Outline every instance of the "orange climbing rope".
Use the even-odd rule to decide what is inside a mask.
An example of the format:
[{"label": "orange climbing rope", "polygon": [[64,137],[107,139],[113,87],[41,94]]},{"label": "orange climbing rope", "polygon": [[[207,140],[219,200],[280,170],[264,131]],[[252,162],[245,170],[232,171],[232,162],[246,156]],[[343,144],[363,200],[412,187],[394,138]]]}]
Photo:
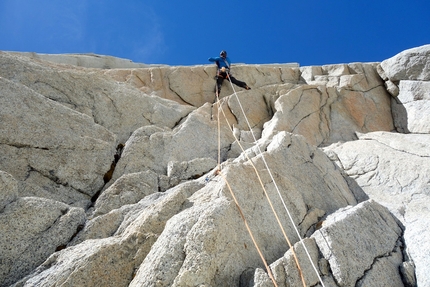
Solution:
[{"label": "orange climbing rope", "polygon": [[[292,251],[295,262],[298,267],[299,273],[304,287],[305,286],[306,287],[305,281],[298,259],[290,241],[283,227],[272,203],[258,171],[252,160],[250,159],[246,153],[245,154],[246,158],[247,158],[254,170],[257,176],[259,182],[262,188],[270,206],[272,211],[274,214],[278,224],[280,227],[289,247]],[[222,106],[218,98],[218,109],[221,109],[221,111],[234,137],[242,151],[244,151],[244,147],[240,144],[239,140],[236,136],[233,131],[226,115],[225,114],[224,109],[223,111]],[[220,122],[219,118],[217,122]]]},{"label": "orange climbing rope", "polygon": [[[304,287],[306,287],[305,279],[296,254],[288,238],[270,199],[265,188],[258,171],[251,159],[244,153],[254,169],[268,201],[271,208],[286,240],[290,249],[291,249],[295,262],[298,268],[299,272]],[[220,155],[220,119],[219,115],[220,109],[223,114],[226,121],[235,139],[239,145],[242,151],[245,151],[235,135],[227,118],[222,108],[222,104],[220,103],[218,90],[217,89],[216,97],[217,101],[218,113],[218,148],[218,170],[220,173],[220,164],[221,160]],[[299,242],[302,242],[302,237],[299,232],[285,203],[281,195],[278,187],[275,181],[266,161],[260,148],[257,143],[257,148],[273,182],[276,189],[284,207],[295,230],[299,239]],[[255,144],[257,141],[244,111],[233,85],[230,79],[229,80],[232,88],[240,107],[246,121],[254,139]],[[326,287],[325,286],[316,268],[305,245],[302,243],[303,247],[318,278],[322,286],[322,287]],[[242,216],[244,215],[241,210],[227,181],[226,182],[233,196]],[[276,283],[271,275],[270,270],[267,266],[268,273],[272,280],[276,287]],[[262,257],[264,263],[265,262],[264,257]]]},{"label": "orange climbing rope", "polygon": [[[218,165],[216,174],[221,176],[225,182],[235,203],[235,204],[238,209],[242,219],[254,245],[255,246],[260,257],[266,269],[268,274],[274,285],[274,286],[278,287],[278,286],[268,265],[255,239],[246,219],[237,199],[229,183],[225,177],[221,172],[221,158],[220,154],[221,146],[220,136],[221,132],[220,127],[220,112],[221,110],[228,125],[230,128],[230,125],[224,112],[222,109],[222,105],[220,101],[219,96],[218,89],[216,89],[217,114],[217,118],[218,140]],[[235,138],[237,137],[233,134]]]}]

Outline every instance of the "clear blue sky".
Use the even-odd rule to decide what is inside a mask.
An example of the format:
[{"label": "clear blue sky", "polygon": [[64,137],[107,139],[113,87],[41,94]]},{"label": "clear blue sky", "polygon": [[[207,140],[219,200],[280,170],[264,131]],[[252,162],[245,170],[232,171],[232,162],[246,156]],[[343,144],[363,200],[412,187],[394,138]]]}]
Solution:
[{"label": "clear blue sky", "polygon": [[222,49],[226,50],[233,63],[245,63],[249,64],[298,62],[302,66],[341,63],[382,61],[406,49],[430,43],[430,0],[293,0],[244,1],[174,0],[103,0],[0,0],[0,50],[45,53],[93,53],[130,59],[135,62],[151,64],[186,65],[209,64],[207,57],[217,56]]}]

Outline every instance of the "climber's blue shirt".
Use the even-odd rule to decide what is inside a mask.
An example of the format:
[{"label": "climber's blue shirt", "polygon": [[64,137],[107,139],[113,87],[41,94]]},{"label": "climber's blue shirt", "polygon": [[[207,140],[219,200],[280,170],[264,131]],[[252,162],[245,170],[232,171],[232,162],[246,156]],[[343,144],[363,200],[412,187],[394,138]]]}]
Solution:
[{"label": "climber's blue shirt", "polygon": [[[219,63],[217,64],[219,68],[225,67],[226,68],[230,68],[231,63],[229,58],[227,56],[225,59],[220,57],[212,57],[208,59],[211,62],[215,62]],[[228,62],[228,66],[227,64]]]}]

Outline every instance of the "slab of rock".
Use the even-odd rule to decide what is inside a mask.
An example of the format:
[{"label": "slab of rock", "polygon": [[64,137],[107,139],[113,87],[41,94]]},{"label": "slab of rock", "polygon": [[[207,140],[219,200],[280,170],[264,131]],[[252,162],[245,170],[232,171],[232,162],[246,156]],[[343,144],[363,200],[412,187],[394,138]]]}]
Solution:
[{"label": "slab of rock", "polygon": [[117,180],[99,196],[95,204],[94,216],[96,216],[110,212],[111,210],[119,208],[124,205],[136,203],[144,197],[153,193],[158,192],[159,188],[158,181],[158,175],[152,171],[148,170],[149,171],[127,174],[121,177]]},{"label": "slab of rock", "polygon": [[195,108],[188,105],[182,105],[170,100],[155,96],[151,96],[151,91],[145,93],[130,85],[113,80],[112,77],[104,75],[102,71],[78,68],[71,66],[57,66],[52,63],[32,61],[26,57],[4,53],[0,53],[0,64],[2,68],[0,76],[28,87],[41,95],[78,112],[93,118],[94,122],[104,127],[117,136],[117,143],[124,143],[129,137],[133,131],[142,126],[149,125],[155,125],[173,128],[178,122]]},{"label": "slab of rock", "polygon": [[83,209],[71,207],[66,204],[47,199],[32,197],[20,197],[5,207],[0,214],[0,230],[2,230],[2,235],[0,238],[0,247],[2,260],[0,260],[0,286],[8,286],[27,275],[56,251],[64,247],[83,225],[86,217]]},{"label": "slab of rock", "polygon": [[188,180],[197,178],[205,174],[217,166],[217,162],[214,158],[197,158],[189,161],[180,162],[174,161],[169,162],[167,168],[167,177],[174,177],[180,180]]},{"label": "slab of rock", "polygon": [[430,247],[423,239],[430,236],[428,218],[430,211],[428,206],[430,191],[428,184],[430,180],[430,167],[429,163],[430,153],[430,134],[405,134],[377,132],[367,134],[359,135],[359,140],[331,146],[325,149],[326,153],[344,169],[347,175],[353,178],[356,182],[369,197],[387,207],[405,226],[404,238],[406,246],[406,250],[416,267],[417,283],[425,286],[430,280],[427,270]]},{"label": "slab of rock", "polygon": [[428,194],[429,190],[426,183],[430,178],[430,167],[428,164],[430,153],[430,135],[389,133],[383,132],[374,132],[366,134],[358,134],[360,140],[330,146],[324,149],[324,150],[350,177],[354,179],[369,197],[388,207],[396,216],[404,222],[404,213],[408,202],[417,194]]},{"label": "slab of rock", "polygon": [[[404,235],[404,239],[407,246],[407,253],[415,268],[415,273],[417,286],[426,286],[430,284],[430,276],[428,271],[428,267],[430,263],[430,247],[426,238],[429,238],[430,234],[430,222],[428,219],[430,215],[430,209],[429,205],[430,199],[430,195],[428,190],[424,190],[425,194],[417,194],[412,197],[406,208],[405,213],[406,230]],[[411,282],[415,282],[412,279]]]},{"label": "slab of rock", "polygon": [[72,65],[80,67],[93,68],[109,69],[128,68],[144,68],[150,66],[146,64],[140,63],[135,63],[128,59],[102,55],[94,54],[43,54],[31,52],[30,53],[22,52],[10,52],[13,54],[22,55],[37,60],[49,61],[50,62],[68,65]]},{"label": "slab of rock", "polygon": [[166,193],[158,192],[159,193],[154,193],[145,197],[135,204],[128,204],[112,210],[108,213],[94,216],[94,214],[90,215],[84,227],[68,244],[68,246],[73,246],[81,243],[86,240],[93,239],[99,239],[108,238],[118,233],[119,234],[138,217],[141,211],[154,204],[158,200],[166,195]]},{"label": "slab of rock", "polygon": [[[202,187],[202,184],[194,183],[186,183],[156,197],[150,194],[151,199],[147,201],[143,198],[142,202],[122,207],[122,218],[111,234],[105,233],[111,226],[100,224],[95,224],[86,229],[86,238],[82,238],[67,248],[55,253],[29,275],[18,282],[13,286],[35,286],[54,285],[60,283],[64,286],[128,286],[135,275],[137,269],[150,250],[152,246],[162,232],[167,222],[170,218],[188,207],[187,200],[195,191]],[[95,218],[108,217],[110,220],[104,222],[109,224],[113,212]]]},{"label": "slab of rock", "polygon": [[[374,201],[370,200],[359,204],[355,207],[351,207],[340,210],[328,216],[324,221],[321,229],[317,230],[314,235],[317,244],[323,255],[328,261],[333,275],[339,286],[355,286],[356,282],[361,280],[360,286],[367,286],[362,282],[367,282],[366,277],[371,276],[370,282],[375,285],[375,279],[382,285],[399,286],[403,286],[402,280],[398,270],[403,261],[399,244],[402,233],[402,229],[397,221],[387,209]],[[376,263],[380,263],[376,259],[382,260],[388,257],[388,262],[380,262],[386,268],[388,268],[395,277],[386,277],[384,271],[380,277],[379,267],[373,268]],[[382,284],[384,279],[386,283]]]},{"label": "slab of rock", "polygon": [[20,196],[35,196],[49,198],[80,206],[84,206],[95,193],[104,186],[103,176],[109,169],[115,150],[115,136],[103,127],[97,124],[89,117],[46,98],[24,86],[0,77],[0,120],[0,169],[9,173],[19,182]]}]

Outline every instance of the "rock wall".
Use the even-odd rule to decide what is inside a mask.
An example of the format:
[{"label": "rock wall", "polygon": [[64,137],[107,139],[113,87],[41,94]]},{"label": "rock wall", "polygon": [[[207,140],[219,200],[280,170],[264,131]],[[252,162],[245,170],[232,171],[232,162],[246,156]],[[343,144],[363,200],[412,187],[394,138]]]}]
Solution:
[{"label": "rock wall", "polygon": [[293,65],[233,65],[233,74],[253,88],[248,91],[224,82],[219,103],[214,98],[214,66],[171,67],[167,66],[135,66],[122,59],[84,55],[46,55],[0,52],[0,255],[0,286],[274,286],[355,286],[429,286],[430,246],[425,239],[429,237],[430,134],[428,112],[430,89],[430,45],[405,51],[380,63],[357,63],[304,67]]}]

